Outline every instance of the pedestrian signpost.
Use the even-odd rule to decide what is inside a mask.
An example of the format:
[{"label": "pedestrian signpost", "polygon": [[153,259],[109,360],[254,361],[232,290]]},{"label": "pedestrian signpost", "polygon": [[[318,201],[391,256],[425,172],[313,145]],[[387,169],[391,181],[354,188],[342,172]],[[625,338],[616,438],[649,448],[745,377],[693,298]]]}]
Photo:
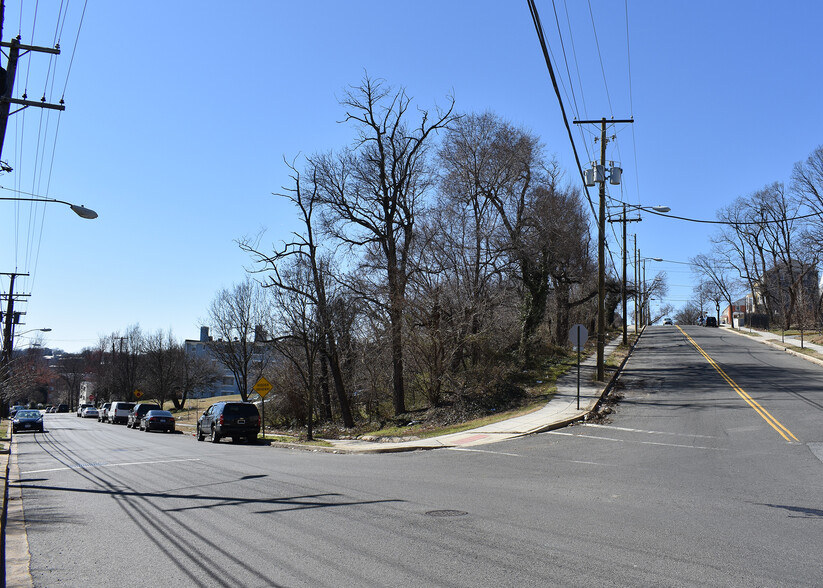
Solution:
[{"label": "pedestrian signpost", "polygon": [[573,344],[577,351],[577,409],[580,410],[580,368],[581,350],[588,338],[588,332],[585,326],[581,324],[576,324],[569,330],[569,341]]},{"label": "pedestrian signpost", "polygon": [[252,388],[261,397],[262,415],[262,426],[263,438],[265,441],[265,397],[273,388],[273,386],[264,376],[259,379]]}]

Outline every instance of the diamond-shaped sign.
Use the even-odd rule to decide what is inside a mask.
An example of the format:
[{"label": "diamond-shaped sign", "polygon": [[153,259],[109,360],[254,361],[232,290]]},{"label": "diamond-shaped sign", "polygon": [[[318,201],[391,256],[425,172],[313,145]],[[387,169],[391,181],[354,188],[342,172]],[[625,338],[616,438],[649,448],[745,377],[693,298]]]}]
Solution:
[{"label": "diamond-shaped sign", "polygon": [[273,389],[273,385],[262,376],[252,388],[262,399]]}]

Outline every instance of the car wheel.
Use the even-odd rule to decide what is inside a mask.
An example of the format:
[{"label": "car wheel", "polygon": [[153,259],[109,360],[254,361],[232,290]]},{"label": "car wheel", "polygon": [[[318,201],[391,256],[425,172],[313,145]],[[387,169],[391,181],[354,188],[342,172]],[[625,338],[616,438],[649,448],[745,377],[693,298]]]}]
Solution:
[{"label": "car wheel", "polygon": [[204,436],[202,434],[199,423],[196,429],[196,440],[198,441],[202,441],[204,440]]},{"label": "car wheel", "polygon": [[210,441],[213,443],[218,443],[220,440],[220,436],[216,431],[215,427],[212,427],[211,432]]}]

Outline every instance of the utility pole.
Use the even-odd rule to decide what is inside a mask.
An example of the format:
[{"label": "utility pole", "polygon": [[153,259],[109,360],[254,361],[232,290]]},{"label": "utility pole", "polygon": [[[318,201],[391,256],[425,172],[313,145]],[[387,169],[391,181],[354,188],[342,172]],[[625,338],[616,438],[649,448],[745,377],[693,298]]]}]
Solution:
[{"label": "utility pole", "polygon": [[[12,357],[14,325],[19,321],[19,317],[21,313],[14,311],[14,303],[16,297],[28,296],[24,294],[14,295],[14,284],[16,276],[28,276],[29,274],[8,273],[10,274],[0,274],[10,276],[10,284],[8,296],[6,312],[3,318],[4,325],[3,330],[3,342],[2,355],[0,355],[0,383],[5,387],[9,380],[10,376],[10,366]],[[7,414],[7,400],[3,393],[2,410],[3,414]]]},{"label": "utility pole", "polygon": [[638,322],[639,323],[638,305],[639,283],[639,269],[638,262],[639,256],[637,246],[637,239],[635,233],[634,238],[634,282],[635,286],[634,307],[634,313],[635,317],[634,321],[635,327],[635,334],[638,334],[639,330]]},{"label": "utility pole", "polygon": [[[62,98],[59,104],[51,104],[46,102],[45,93],[39,101],[29,101],[25,93],[21,99],[12,98],[18,60],[27,53],[31,51],[56,55],[60,54],[59,45],[53,48],[24,45],[20,43],[21,39],[19,35],[10,42],[0,42],[0,47],[9,49],[6,70],[0,69],[0,84],[0,158],[2,158],[2,150],[9,117],[30,106],[63,111],[65,107]],[[4,16],[4,2],[0,1],[0,36],[2,31]],[[11,104],[20,105],[18,109],[10,112]]]},{"label": "utility pole", "polygon": [[[601,124],[601,134],[600,165],[591,170],[587,170],[589,177],[586,184],[591,185],[599,182],[598,251],[598,300],[597,323],[597,381],[605,381],[605,359],[604,355],[606,322],[605,311],[605,256],[606,188],[605,183],[606,177],[606,161],[607,123],[616,124],[620,123],[631,124],[634,120],[608,120],[604,117],[600,120],[573,121],[577,124]],[[611,166],[610,183],[619,185],[621,169]]]},{"label": "utility pole", "polygon": [[[620,222],[623,224],[622,231],[622,284],[621,290],[622,300],[622,341],[624,346],[628,345],[627,326],[627,223],[632,222],[638,222],[642,220],[640,217],[631,219],[627,219],[627,206],[625,202],[622,205],[622,213],[621,218],[613,220],[609,219],[609,222]],[[635,301],[635,315],[637,313]]]}]

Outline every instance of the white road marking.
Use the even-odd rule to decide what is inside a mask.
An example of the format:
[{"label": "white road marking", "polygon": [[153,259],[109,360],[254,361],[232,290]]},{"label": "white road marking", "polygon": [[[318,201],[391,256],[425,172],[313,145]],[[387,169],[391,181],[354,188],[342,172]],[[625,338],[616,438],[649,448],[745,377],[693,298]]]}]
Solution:
[{"label": "white road marking", "polygon": [[639,433],[658,435],[665,435],[712,439],[717,437],[711,436],[697,434],[677,433],[661,431],[644,430],[638,429],[596,424],[592,423],[582,425],[586,427],[592,427]]},{"label": "white road marking", "polygon": [[61,471],[77,469],[83,469],[95,467],[115,467],[137,465],[149,465],[167,463],[195,461],[200,461],[200,458],[188,458],[184,459],[162,460],[151,461],[118,463],[114,464],[96,463],[79,464],[71,466],[38,470],[32,470],[19,473],[23,475]]},{"label": "white road marking", "polygon": [[448,449],[456,451],[477,452],[493,454],[509,456],[520,457],[520,455],[511,453],[502,452],[485,450],[475,449],[460,447],[449,447]]},{"label": "white road marking", "polygon": [[593,435],[565,433],[552,431],[548,434],[577,437],[578,438],[618,442],[621,443],[633,443],[651,445],[682,448],[693,449],[713,450],[718,451],[726,451],[726,449],[709,447],[666,443],[646,441],[638,441],[604,437]]}]

